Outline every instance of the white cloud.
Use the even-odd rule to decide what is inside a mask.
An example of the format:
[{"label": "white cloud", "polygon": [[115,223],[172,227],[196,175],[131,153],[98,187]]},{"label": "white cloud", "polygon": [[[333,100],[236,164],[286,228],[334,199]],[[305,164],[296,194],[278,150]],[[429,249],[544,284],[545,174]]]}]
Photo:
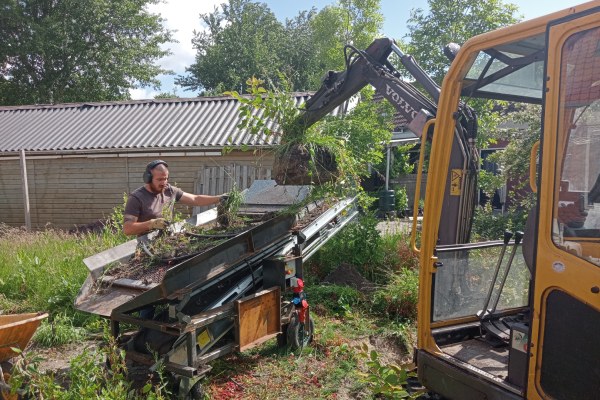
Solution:
[{"label": "white cloud", "polygon": [[199,14],[204,13],[209,13],[213,11],[215,6],[222,4],[225,0],[165,0],[165,2],[149,6],[149,11],[161,15],[165,21],[166,28],[175,31],[173,35],[178,43],[166,43],[164,48],[169,48],[173,54],[160,60],[159,63],[163,68],[174,71],[176,75],[164,76],[159,76],[162,86],[159,92],[155,91],[150,88],[130,90],[132,99],[145,99],[152,98],[160,92],[172,92],[174,89],[179,96],[189,96],[194,94],[190,92],[183,92],[180,87],[175,87],[174,82],[175,76],[185,74],[185,68],[194,62],[196,53],[192,46],[193,30],[199,31],[204,28],[201,24]]}]

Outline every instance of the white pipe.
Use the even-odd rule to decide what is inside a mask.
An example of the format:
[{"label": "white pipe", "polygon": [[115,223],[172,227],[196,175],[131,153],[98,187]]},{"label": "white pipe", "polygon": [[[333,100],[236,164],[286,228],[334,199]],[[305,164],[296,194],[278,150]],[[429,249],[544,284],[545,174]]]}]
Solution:
[{"label": "white pipe", "polygon": [[31,230],[31,223],[30,206],[28,188],[27,174],[25,153],[22,148],[20,151],[20,160],[22,183],[23,197],[24,201],[25,223],[27,231]]}]

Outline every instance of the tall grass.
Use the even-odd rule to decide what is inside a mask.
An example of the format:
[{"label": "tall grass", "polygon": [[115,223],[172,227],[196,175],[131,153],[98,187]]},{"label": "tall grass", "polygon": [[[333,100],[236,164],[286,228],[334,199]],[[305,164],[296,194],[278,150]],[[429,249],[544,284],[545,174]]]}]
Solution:
[{"label": "tall grass", "polygon": [[117,234],[110,233],[108,225],[102,233],[72,234],[59,230],[29,231],[0,224],[0,310],[4,313],[13,313],[47,311],[53,314],[63,314],[72,316],[75,324],[82,324],[88,317],[74,311],[73,302],[89,272],[82,260],[124,240]]}]

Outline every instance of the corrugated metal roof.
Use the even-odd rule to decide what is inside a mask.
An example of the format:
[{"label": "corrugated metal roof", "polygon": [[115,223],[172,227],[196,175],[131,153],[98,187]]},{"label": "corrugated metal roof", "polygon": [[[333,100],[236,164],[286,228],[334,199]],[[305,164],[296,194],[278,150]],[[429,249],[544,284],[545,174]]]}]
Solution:
[{"label": "corrugated metal roof", "polygon": [[[83,151],[88,152],[112,150],[138,150],[171,149],[176,150],[221,148],[225,146],[258,146],[274,144],[275,137],[258,136],[237,128],[239,103],[231,97],[204,97],[187,99],[164,99],[112,102],[60,104],[56,105],[0,107],[0,154],[24,150],[28,152],[44,152]],[[308,99],[309,93],[294,93],[298,106]]]}]

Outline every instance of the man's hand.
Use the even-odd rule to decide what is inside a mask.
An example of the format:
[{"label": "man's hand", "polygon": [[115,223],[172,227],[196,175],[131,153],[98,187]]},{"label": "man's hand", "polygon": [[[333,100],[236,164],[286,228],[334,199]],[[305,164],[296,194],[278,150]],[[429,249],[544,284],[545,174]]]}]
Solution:
[{"label": "man's hand", "polygon": [[224,206],[226,205],[228,201],[230,196],[227,194],[222,194],[219,199],[219,201],[220,205]]},{"label": "man's hand", "polygon": [[163,218],[155,218],[157,219],[153,219],[149,220],[149,228],[155,230],[153,229],[158,229],[163,230],[161,229],[166,229],[168,225],[168,222]]}]

